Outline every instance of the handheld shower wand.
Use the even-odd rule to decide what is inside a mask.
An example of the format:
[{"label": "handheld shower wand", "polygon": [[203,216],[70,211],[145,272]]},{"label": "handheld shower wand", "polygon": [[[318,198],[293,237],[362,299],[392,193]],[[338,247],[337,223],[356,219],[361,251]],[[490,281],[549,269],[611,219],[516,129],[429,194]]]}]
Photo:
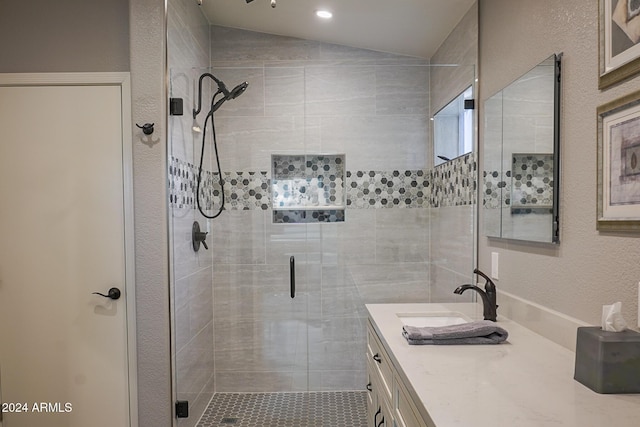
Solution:
[{"label": "handheld shower wand", "polygon": [[[235,99],[245,91],[248,86],[248,82],[244,82],[238,85],[229,91],[223,82],[210,73],[204,73],[199,77],[198,90],[198,102],[197,109],[193,109],[193,118],[195,119],[197,115],[201,112],[202,96],[202,82],[205,77],[210,77],[217,84],[218,88],[212,98],[212,107],[209,113],[215,112],[225,101]],[[213,102],[218,94],[224,95],[214,104]]]},{"label": "handheld shower wand", "polygon": [[[217,90],[211,98],[211,107],[204,121],[202,132],[202,142],[196,189],[196,203],[199,211],[205,218],[212,219],[217,218],[223,211],[225,202],[224,185],[224,181],[220,165],[214,119],[214,112],[218,110],[225,101],[235,99],[243,93],[248,86],[248,82],[244,82],[238,85],[229,91],[223,82],[210,73],[204,73],[199,77],[198,90],[198,99],[197,108],[193,110],[193,117],[194,121],[201,111],[202,105],[202,82],[205,77],[211,78],[217,85]],[[206,137],[207,121],[211,120],[213,139],[213,143],[220,186],[221,204],[217,212],[213,215],[207,215],[203,210],[200,203],[200,188],[202,177],[202,170],[204,154],[204,150],[206,143]],[[217,95],[223,96],[216,101]]]}]

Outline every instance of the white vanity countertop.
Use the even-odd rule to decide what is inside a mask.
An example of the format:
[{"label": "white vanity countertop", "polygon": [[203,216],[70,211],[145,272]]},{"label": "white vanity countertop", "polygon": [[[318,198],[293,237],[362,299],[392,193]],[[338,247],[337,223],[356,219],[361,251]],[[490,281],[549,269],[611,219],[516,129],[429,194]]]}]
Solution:
[{"label": "white vanity countertop", "polygon": [[409,390],[415,392],[414,399],[420,401],[437,427],[537,427],[554,426],[597,427],[640,427],[640,394],[603,395],[597,393],[573,379],[574,373],[575,353],[511,321],[499,317],[498,324],[509,332],[508,342],[497,345],[409,345],[402,335],[402,324],[396,313],[461,312],[473,320],[482,319],[481,305],[472,303],[449,304],[367,304],[373,324],[395,365],[401,369]]}]

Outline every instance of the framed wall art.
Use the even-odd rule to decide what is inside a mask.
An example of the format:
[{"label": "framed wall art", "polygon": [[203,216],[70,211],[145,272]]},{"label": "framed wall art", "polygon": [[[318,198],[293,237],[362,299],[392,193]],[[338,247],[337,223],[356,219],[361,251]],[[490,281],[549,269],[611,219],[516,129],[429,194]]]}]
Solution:
[{"label": "framed wall art", "polygon": [[640,91],[639,91],[601,106],[597,110],[598,129],[597,192],[597,229],[603,231],[640,232]]},{"label": "framed wall art", "polygon": [[599,78],[599,89],[603,89],[622,81],[640,72],[640,0],[599,0],[599,33],[600,37],[599,48],[600,63]]}]

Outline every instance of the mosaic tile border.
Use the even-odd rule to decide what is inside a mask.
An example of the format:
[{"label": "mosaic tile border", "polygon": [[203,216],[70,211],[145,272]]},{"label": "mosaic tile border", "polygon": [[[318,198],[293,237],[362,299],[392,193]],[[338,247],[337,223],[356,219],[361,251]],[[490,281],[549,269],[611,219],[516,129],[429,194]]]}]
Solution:
[{"label": "mosaic tile border", "polygon": [[512,183],[511,194],[512,199],[511,204],[513,208],[540,207],[551,207],[553,203],[553,154],[549,153],[513,153],[512,158]]},{"label": "mosaic tile border", "polygon": [[432,173],[432,177],[433,187],[431,191],[430,207],[441,207],[471,205],[476,203],[477,179],[477,162],[475,153],[468,153],[441,165],[436,166]]},{"label": "mosaic tile border", "polygon": [[508,197],[503,201],[501,200],[503,191],[507,186],[507,182],[510,182],[511,170],[504,174],[500,171],[492,170],[485,170],[483,173],[483,189],[482,193],[483,201],[483,207],[486,209],[497,209],[508,206],[510,205],[509,192],[504,190],[504,194]]},{"label": "mosaic tile border", "polygon": [[412,208],[429,207],[429,200],[430,174],[423,170],[415,170],[397,171],[347,171],[347,206],[351,208],[365,209],[388,208]]},{"label": "mosaic tile border", "polygon": [[[553,190],[553,157],[549,154],[523,154],[515,153],[513,156],[512,169],[505,172],[494,170],[483,170],[483,187],[482,191],[483,205],[484,209],[495,209],[507,207],[511,207],[514,213],[523,213],[515,209],[547,209],[552,206]],[[501,201],[501,191],[505,199]]]},{"label": "mosaic tile border", "polygon": [[179,160],[171,155],[168,170],[169,203],[172,208],[195,208],[195,203],[194,194],[195,190],[196,176],[194,173],[195,167],[190,163]]},{"label": "mosaic tile border", "polygon": [[[345,198],[347,209],[429,208],[476,204],[476,156],[472,153],[455,159],[432,170],[358,171],[345,171],[343,196],[337,189],[328,186],[328,197]],[[225,185],[225,210],[265,210],[272,209],[271,180],[267,171],[246,171],[242,172],[223,172],[223,178]],[[196,209],[195,193],[197,174],[197,167],[190,163],[171,156],[169,167],[168,185],[170,207],[181,209]],[[203,171],[203,183],[201,187],[201,203],[205,209],[212,210],[221,202],[219,178],[218,174],[208,171]],[[507,180],[495,182],[488,179],[485,171],[483,203],[487,208],[487,200],[499,200],[492,196],[496,187]],[[326,216],[320,206],[314,212],[318,212],[317,218],[332,217],[333,213]],[[332,182],[339,188],[342,184],[338,178]],[[335,213],[336,221],[344,220],[344,213],[339,220],[340,215]],[[320,187],[318,181],[311,184]],[[309,218],[309,210],[304,215]],[[336,189],[335,195],[330,191]],[[294,218],[293,213],[288,219]]]},{"label": "mosaic tile border", "polygon": [[[269,192],[270,182],[266,171],[256,172],[224,172],[223,177],[225,188],[225,209],[232,210],[245,210],[258,209],[265,210],[270,208],[270,197]],[[169,200],[171,208],[186,208],[193,209],[197,208],[195,197],[197,174],[197,167],[190,163],[171,156],[169,167]],[[218,173],[204,170],[200,189],[201,197],[200,201],[204,209],[210,210],[218,206],[221,202],[221,190]]]}]

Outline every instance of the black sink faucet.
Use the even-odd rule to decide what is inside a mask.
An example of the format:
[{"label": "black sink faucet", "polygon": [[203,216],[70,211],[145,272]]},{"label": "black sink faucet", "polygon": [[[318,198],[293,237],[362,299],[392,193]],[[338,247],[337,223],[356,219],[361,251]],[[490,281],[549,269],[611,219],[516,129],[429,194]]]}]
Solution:
[{"label": "black sink faucet", "polygon": [[487,275],[476,268],[473,272],[486,280],[485,286],[485,290],[470,284],[465,284],[460,286],[454,290],[454,293],[460,295],[468,289],[473,290],[480,294],[483,302],[483,310],[484,320],[497,321],[497,310],[496,287],[492,280]]}]

